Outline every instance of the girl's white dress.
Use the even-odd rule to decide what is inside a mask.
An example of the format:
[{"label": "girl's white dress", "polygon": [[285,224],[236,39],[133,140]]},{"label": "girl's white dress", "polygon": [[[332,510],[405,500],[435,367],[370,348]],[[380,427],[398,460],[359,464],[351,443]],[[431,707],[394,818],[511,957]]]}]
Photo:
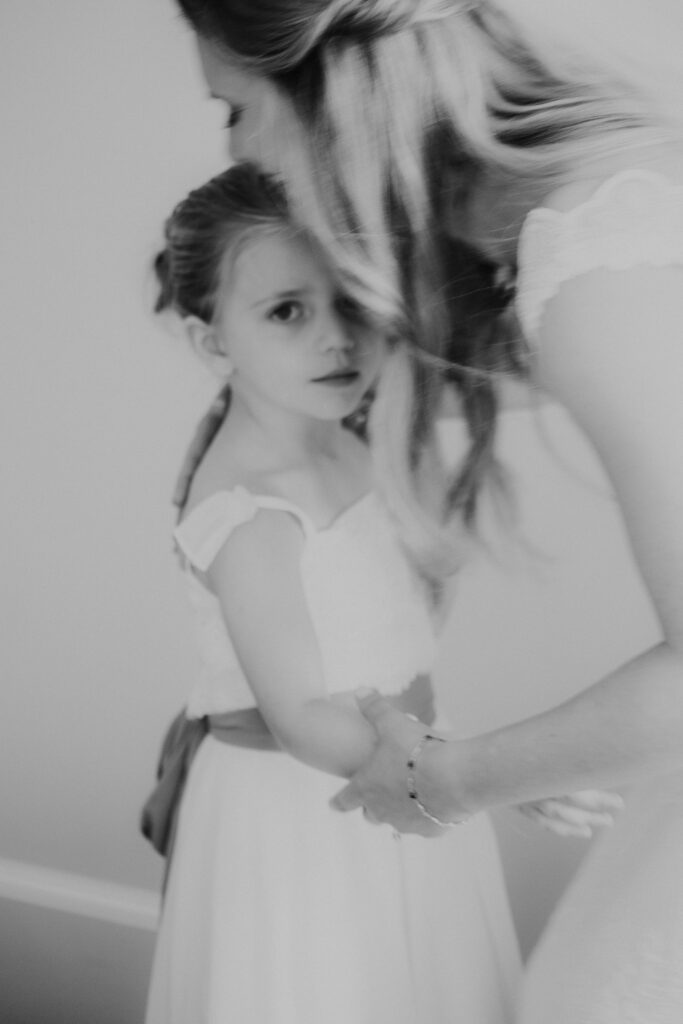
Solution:
[{"label": "girl's white dress", "polygon": [[[519,1016],[520,1024],[683,1024],[683,773],[654,780],[631,792],[614,828],[604,834],[589,853],[557,909],[529,964]],[[565,214],[543,209],[530,213],[521,236],[518,312],[532,345],[545,303],[566,280],[596,268],[624,269],[644,264],[659,266],[683,264],[683,187],[652,171],[633,170],[618,174],[603,184],[591,200]]]},{"label": "girl's white dress", "polygon": [[[146,1021],[155,1024],[510,1024],[520,963],[493,831],[484,815],[434,841],[409,836],[396,840],[387,826],[372,826],[359,815],[333,812],[327,803],[344,782],[304,765],[281,752],[251,750],[224,744],[208,735],[199,748],[185,792],[156,951]],[[267,507],[296,517],[305,536],[301,574],[324,665],[329,693],[368,684],[385,693],[398,693],[433,664],[435,641],[426,595],[399,546],[390,520],[377,498],[370,494],[349,508],[326,529],[317,529],[297,507],[240,489],[218,493],[194,509],[175,532],[188,564],[187,581],[197,620],[204,669],[188,701],[189,717],[251,707],[254,701],[227,634],[218,603],[191,570],[205,570],[230,534]]]}]

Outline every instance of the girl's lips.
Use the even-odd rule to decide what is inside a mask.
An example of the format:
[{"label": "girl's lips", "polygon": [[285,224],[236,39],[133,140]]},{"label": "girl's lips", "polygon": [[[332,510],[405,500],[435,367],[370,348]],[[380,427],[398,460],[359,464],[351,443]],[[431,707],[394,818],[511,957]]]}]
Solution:
[{"label": "girl's lips", "polygon": [[313,379],[312,383],[317,383],[335,387],[343,387],[356,383],[360,375],[358,371],[352,370],[347,370],[343,371],[337,371],[323,377]]}]

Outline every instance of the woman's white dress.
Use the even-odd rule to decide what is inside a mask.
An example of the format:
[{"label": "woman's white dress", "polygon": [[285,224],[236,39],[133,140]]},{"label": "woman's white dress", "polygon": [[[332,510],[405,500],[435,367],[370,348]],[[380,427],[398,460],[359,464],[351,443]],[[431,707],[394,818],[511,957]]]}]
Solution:
[{"label": "woman's white dress", "polygon": [[[520,963],[493,831],[484,815],[432,842],[411,836],[396,840],[388,827],[371,826],[359,815],[333,812],[327,804],[343,781],[308,767],[281,752],[251,750],[224,744],[208,735],[199,748],[185,791],[158,939],[146,1020],[149,1024],[510,1024]],[[401,552],[389,517],[373,494],[366,496],[321,531],[297,507],[239,489],[219,493],[194,508],[175,535],[188,564],[187,581],[196,616],[203,669],[188,701],[189,717],[251,707],[255,703],[231,645],[218,604],[191,569],[205,570],[230,534],[265,508],[295,516],[303,532],[302,580],[320,647],[329,693],[368,684],[385,693],[398,693],[433,664],[435,642],[426,593]]]},{"label": "woman's white dress", "polygon": [[[605,833],[591,849],[551,919],[528,965],[519,1015],[519,1024],[683,1024],[683,774],[655,779],[631,792],[614,828]],[[633,170],[617,174],[602,185],[591,200],[566,213],[540,209],[530,213],[520,240],[518,313],[533,346],[544,306],[565,281],[596,268],[625,269],[643,264],[659,266],[683,264],[683,187],[652,171]],[[666,372],[654,365],[651,372]],[[683,290],[681,298],[683,336]]]}]

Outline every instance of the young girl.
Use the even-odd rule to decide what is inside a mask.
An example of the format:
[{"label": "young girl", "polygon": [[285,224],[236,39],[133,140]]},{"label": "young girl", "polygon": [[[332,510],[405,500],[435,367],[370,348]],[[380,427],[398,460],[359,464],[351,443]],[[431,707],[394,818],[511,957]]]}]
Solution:
[{"label": "young girl", "polygon": [[[156,262],[162,285],[159,307],[177,311],[199,356],[230,385],[229,408],[193,476],[176,536],[196,617],[204,668],[187,702],[187,719],[208,722],[182,800],[149,999],[146,1024],[406,1024],[466,1022],[505,1024],[510,1018],[518,955],[492,830],[484,815],[433,845],[335,814],[328,805],[340,777],[349,777],[374,750],[374,731],[358,712],[348,690],[372,684],[401,709],[432,725],[436,713],[428,674],[435,654],[431,590],[408,562],[391,518],[372,489],[369,456],[364,443],[344,425],[399,349],[387,356],[385,339],[351,306],[312,240],[293,225],[278,188],[247,164],[228,170],[188,196],[166,223],[166,248]],[[526,810],[559,832],[581,831],[605,818],[579,809],[571,802]]]},{"label": "young girl", "polygon": [[[435,719],[429,673],[435,648],[428,589],[405,557],[388,514],[372,490],[370,458],[363,442],[342,424],[375,383],[385,356],[386,343],[346,300],[315,244],[292,224],[279,193],[267,179],[245,164],[215,178],[179,204],[166,225],[166,248],[156,263],[163,287],[159,305],[180,313],[193,348],[209,367],[230,382],[230,409],[196,471],[175,538],[183,560],[204,666],[187,704],[187,717],[218,723],[201,742],[183,795],[149,995],[146,1024],[416,1024],[462,1021],[493,1024],[509,1022],[519,957],[492,832],[484,817],[433,845],[413,837],[398,842],[389,830],[339,816],[328,805],[341,777],[349,777],[374,750],[374,732],[344,691],[370,684],[427,724]],[[270,744],[252,718],[255,704],[269,729]]]}]

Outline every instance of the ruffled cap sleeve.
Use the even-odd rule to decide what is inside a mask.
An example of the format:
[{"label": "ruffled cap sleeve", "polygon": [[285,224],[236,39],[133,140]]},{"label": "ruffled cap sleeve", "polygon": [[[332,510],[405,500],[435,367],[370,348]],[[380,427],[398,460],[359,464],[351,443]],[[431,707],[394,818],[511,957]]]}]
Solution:
[{"label": "ruffled cap sleeve", "polygon": [[176,528],[173,535],[180,551],[192,566],[202,572],[207,570],[223,545],[235,529],[253,519],[259,507],[253,496],[244,487],[237,487],[232,490],[218,492],[196,506]]},{"label": "ruffled cap sleeve", "polygon": [[568,211],[560,212],[545,208],[535,209],[528,215],[521,233],[518,258],[517,308],[521,325],[529,341],[536,342],[544,308],[564,282],[595,269],[626,270],[640,265],[663,266],[683,263],[683,186],[656,172],[635,169],[621,172],[604,182],[589,200]]}]

